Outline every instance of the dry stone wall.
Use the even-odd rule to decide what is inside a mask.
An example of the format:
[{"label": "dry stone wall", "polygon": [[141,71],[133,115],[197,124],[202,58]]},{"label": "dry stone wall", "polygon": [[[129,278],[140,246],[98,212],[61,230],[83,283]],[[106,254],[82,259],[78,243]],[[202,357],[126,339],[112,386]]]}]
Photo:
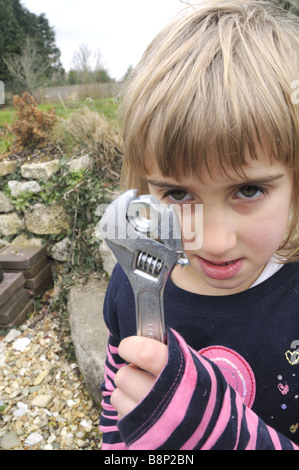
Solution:
[{"label": "dry stone wall", "polygon": [[[10,244],[15,245],[33,245],[38,246],[44,244],[46,237],[50,235],[57,235],[65,233],[70,229],[72,221],[64,209],[63,204],[55,203],[48,205],[41,203],[38,199],[38,194],[42,189],[40,182],[41,180],[46,181],[58,170],[60,162],[56,159],[51,161],[30,163],[25,163],[20,166],[20,176],[16,180],[11,177],[15,172],[17,167],[17,161],[4,161],[0,162],[0,179],[1,183],[0,192],[0,247]],[[23,193],[28,192],[37,194],[36,202],[28,207],[21,215],[15,204],[16,199]],[[73,161],[72,165],[79,169],[86,168],[90,162],[88,156],[84,156]],[[58,250],[53,243],[51,254],[55,260],[55,252],[59,251],[59,262],[68,255],[61,255],[61,246]],[[68,247],[67,242],[63,246]],[[74,171],[71,167],[70,171]]]},{"label": "dry stone wall", "polygon": [[[61,163],[57,158],[50,161],[25,163],[20,165],[20,171],[16,173],[18,161],[0,161],[0,247],[9,245],[16,246],[42,246],[46,241],[48,245],[48,255],[59,262],[67,261],[69,257],[71,242],[67,235],[72,227],[73,221],[66,211],[62,201],[57,201],[51,204],[44,204],[39,196],[44,186],[41,182],[45,182],[59,171]],[[102,260],[104,270],[111,276],[116,260],[104,242],[100,243],[99,234],[95,233],[96,237],[99,242],[99,256]],[[71,173],[91,168],[93,163],[88,154],[77,158],[72,158],[64,167]],[[17,210],[16,201],[25,192],[36,195],[32,204],[23,211]],[[55,242],[50,239],[59,234],[61,241]]]}]

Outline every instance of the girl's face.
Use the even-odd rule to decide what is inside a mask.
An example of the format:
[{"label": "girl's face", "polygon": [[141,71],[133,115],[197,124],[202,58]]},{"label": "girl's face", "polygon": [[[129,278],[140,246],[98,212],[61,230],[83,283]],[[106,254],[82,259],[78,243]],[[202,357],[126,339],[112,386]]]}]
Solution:
[{"label": "girl's face", "polygon": [[[189,212],[183,207],[187,204],[194,208],[196,204],[203,204],[203,242],[198,248],[185,250],[191,264],[185,268],[176,267],[172,274],[173,283],[186,290],[205,295],[227,295],[240,292],[249,288],[258,277],[269,260],[277,251],[286,233],[290,211],[292,191],[292,174],[283,164],[275,161],[271,162],[264,153],[260,152],[259,160],[249,160],[245,170],[246,177],[238,177],[232,172],[230,177],[222,176],[211,179],[208,174],[203,174],[201,178],[190,176],[182,176],[179,181],[170,177],[163,177],[153,159],[151,161],[151,167],[147,177],[150,192],[164,203],[173,203],[180,206],[183,238],[188,226],[188,234],[190,234],[190,222],[184,214]],[[191,209],[191,218],[195,217],[196,211]],[[192,226],[196,227],[196,221],[192,220]]]}]

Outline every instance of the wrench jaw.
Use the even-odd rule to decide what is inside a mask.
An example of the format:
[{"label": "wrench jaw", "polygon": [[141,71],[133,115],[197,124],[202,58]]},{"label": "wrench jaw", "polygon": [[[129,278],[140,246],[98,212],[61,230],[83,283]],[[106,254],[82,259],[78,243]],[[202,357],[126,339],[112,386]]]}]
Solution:
[{"label": "wrench jaw", "polygon": [[[188,260],[183,250],[179,220],[174,208],[170,206],[163,205],[151,195],[137,197],[138,192],[134,190],[129,190],[113,202],[107,209],[103,215],[100,224],[104,239],[124,270],[133,288],[136,310],[137,334],[156,339],[162,342],[166,342],[163,295],[166,283],[175,265],[179,264],[183,266],[189,264]],[[140,214],[142,208],[150,211],[150,219]],[[110,224],[111,232],[102,230]],[[164,221],[167,226],[163,226]]]}]

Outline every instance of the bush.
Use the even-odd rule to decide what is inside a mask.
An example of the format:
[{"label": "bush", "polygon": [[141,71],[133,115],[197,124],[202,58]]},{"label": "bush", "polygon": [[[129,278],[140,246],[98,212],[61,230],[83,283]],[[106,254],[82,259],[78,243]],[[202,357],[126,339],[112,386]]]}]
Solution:
[{"label": "bush", "polygon": [[60,145],[70,153],[77,154],[87,153],[94,161],[100,174],[104,175],[112,181],[118,183],[119,179],[119,173],[122,157],[122,142],[118,128],[113,127],[111,123],[102,114],[85,107],[73,113],[65,120],[60,123],[57,127],[56,138]]},{"label": "bush", "polygon": [[24,148],[33,147],[44,147],[48,142],[57,120],[54,111],[46,112],[39,109],[33,97],[29,93],[25,93],[21,96],[17,95],[13,97],[13,102],[16,113],[11,125],[6,127],[8,131],[14,138],[12,149],[14,153],[21,152]]}]

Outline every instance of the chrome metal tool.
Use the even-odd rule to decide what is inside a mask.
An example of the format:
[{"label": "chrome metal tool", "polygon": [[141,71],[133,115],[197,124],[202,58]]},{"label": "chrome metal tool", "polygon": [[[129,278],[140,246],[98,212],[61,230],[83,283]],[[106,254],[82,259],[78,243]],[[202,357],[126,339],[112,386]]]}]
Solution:
[{"label": "chrome metal tool", "polygon": [[183,266],[190,264],[183,250],[180,222],[174,206],[162,204],[153,195],[146,195],[138,196],[137,190],[128,190],[108,206],[100,221],[100,229],[104,239],[126,273],[134,291],[136,311],[137,334],[155,339],[166,343],[163,294],[167,280],[176,264]]}]

